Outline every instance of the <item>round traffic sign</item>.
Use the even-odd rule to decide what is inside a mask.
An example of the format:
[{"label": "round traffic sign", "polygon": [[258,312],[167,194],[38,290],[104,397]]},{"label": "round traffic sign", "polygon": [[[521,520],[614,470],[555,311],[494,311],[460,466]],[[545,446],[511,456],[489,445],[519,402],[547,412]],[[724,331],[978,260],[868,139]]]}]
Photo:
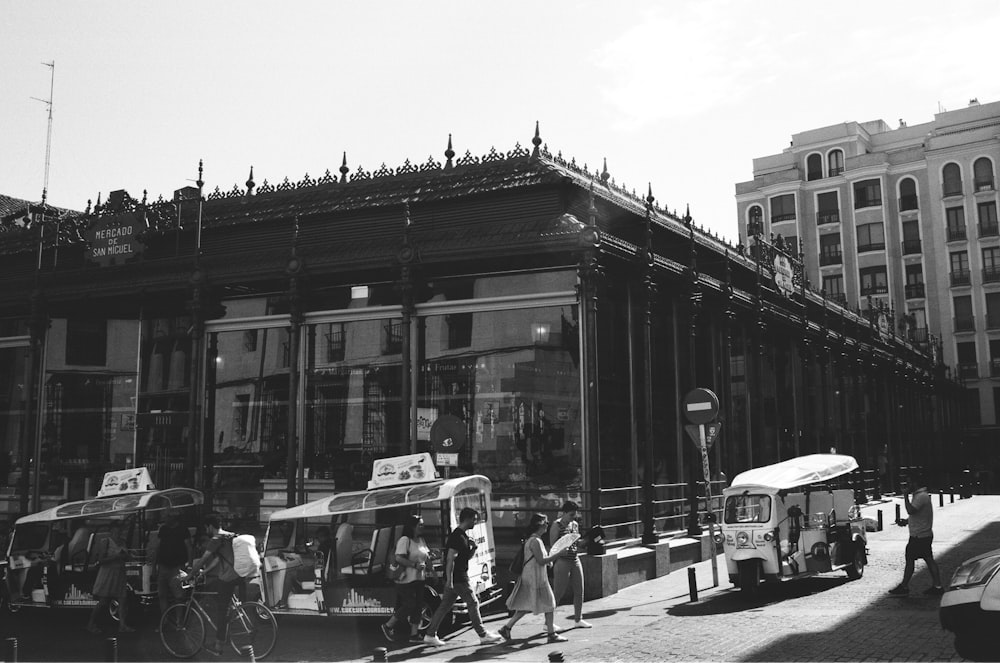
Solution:
[{"label": "round traffic sign", "polygon": [[703,424],[711,422],[718,417],[719,409],[719,400],[715,393],[708,389],[702,388],[696,388],[687,393],[683,401],[682,408],[687,420],[693,424]]},{"label": "round traffic sign", "polygon": [[430,437],[434,451],[441,453],[454,453],[463,448],[467,440],[467,428],[465,422],[453,415],[447,414],[437,418],[431,428]]}]

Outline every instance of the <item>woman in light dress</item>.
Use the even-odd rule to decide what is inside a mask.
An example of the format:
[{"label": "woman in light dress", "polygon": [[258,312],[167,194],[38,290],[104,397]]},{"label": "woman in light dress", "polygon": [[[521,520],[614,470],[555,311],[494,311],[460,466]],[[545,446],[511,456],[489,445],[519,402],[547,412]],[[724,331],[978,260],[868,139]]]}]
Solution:
[{"label": "woman in light dress", "polygon": [[549,555],[542,540],[549,524],[548,518],[544,515],[536,513],[531,517],[527,531],[528,537],[524,544],[524,565],[519,579],[506,603],[507,607],[514,613],[508,621],[498,632],[507,640],[511,640],[511,630],[516,623],[527,614],[545,614],[545,620],[548,637],[548,642],[563,642],[568,640],[556,632],[554,623],[555,597],[548,580],[547,566],[560,555]]}]

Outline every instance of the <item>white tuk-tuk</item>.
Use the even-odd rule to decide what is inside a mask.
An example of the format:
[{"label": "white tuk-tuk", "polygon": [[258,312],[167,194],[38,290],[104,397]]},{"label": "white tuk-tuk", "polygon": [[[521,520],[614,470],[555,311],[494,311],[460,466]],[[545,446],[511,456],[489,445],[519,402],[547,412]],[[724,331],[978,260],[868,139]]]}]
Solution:
[{"label": "white tuk-tuk", "polygon": [[[202,492],[188,488],[155,489],[146,467],[107,473],[96,498],[68,503],[17,519],[6,554],[3,591],[11,611],[26,607],[91,607],[97,603],[90,593],[97,574],[97,559],[112,522],[122,522],[130,557],[126,564],[126,575],[132,595],[141,605],[149,605],[156,597],[156,575],[146,555],[168,510],[176,509],[183,523],[193,526],[197,524],[203,499]],[[112,615],[118,607],[112,604]]]},{"label": "white tuk-tuk", "polygon": [[[468,534],[479,546],[469,564],[469,579],[482,604],[489,604],[501,595],[496,576],[496,554],[491,513],[491,481],[481,474],[443,480],[438,477],[429,453],[376,460],[368,490],[341,493],[275,512],[270,517],[264,546],[262,590],[265,604],[276,614],[339,616],[387,616],[393,613],[396,591],[386,572],[407,516],[420,515],[424,521],[424,537],[433,554],[428,569],[425,603],[425,622],[437,606],[444,583],[445,540],[458,523],[458,514],[466,506],[479,511],[480,519]],[[458,602],[452,616],[462,616],[466,611],[464,604]]]},{"label": "white tuk-tuk", "polygon": [[748,595],[755,593],[763,581],[785,581],[843,569],[851,579],[861,578],[867,561],[866,530],[852,489],[833,489],[826,483],[857,469],[857,463],[852,456],[829,454],[812,454],[749,470],[738,475],[724,492],[724,514],[721,534],[730,581]]}]

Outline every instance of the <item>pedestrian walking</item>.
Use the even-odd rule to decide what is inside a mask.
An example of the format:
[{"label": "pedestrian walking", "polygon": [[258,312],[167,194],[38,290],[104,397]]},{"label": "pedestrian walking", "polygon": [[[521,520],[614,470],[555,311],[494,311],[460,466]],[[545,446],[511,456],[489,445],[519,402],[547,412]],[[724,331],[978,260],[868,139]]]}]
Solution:
[{"label": "pedestrian walking", "polygon": [[511,639],[511,631],[514,625],[527,614],[545,614],[545,620],[549,643],[566,642],[566,638],[558,633],[554,623],[554,612],[556,601],[547,576],[547,567],[549,563],[558,558],[560,553],[549,556],[542,539],[548,529],[549,521],[545,515],[535,513],[531,518],[527,532],[528,536],[523,545],[524,566],[511,594],[506,603],[508,609],[515,612],[498,633],[506,640]]},{"label": "pedestrian walking", "polygon": [[391,641],[395,640],[395,629],[399,623],[409,623],[409,642],[414,643],[423,642],[418,633],[422,614],[427,562],[430,556],[430,551],[422,535],[424,523],[420,515],[413,515],[408,518],[395,548],[395,560],[404,569],[403,574],[396,582],[396,602],[393,616],[381,626],[385,637]]},{"label": "pedestrian walking", "polygon": [[464,507],[459,514],[459,524],[449,536],[446,543],[447,555],[445,573],[445,587],[440,603],[433,616],[426,632],[423,643],[434,646],[440,646],[446,643],[437,636],[437,631],[444,618],[451,610],[457,598],[461,597],[466,604],[470,620],[480,639],[480,644],[495,644],[502,641],[500,634],[485,630],[480,612],[478,600],[470,585],[468,573],[468,564],[478,545],[469,538],[467,532],[472,529],[479,519],[479,512],[469,507]]},{"label": "pedestrian walking", "polygon": [[114,598],[118,602],[119,633],[126,633],[135,631],[127,625],[127,593],[126,560],[131,559],[123,535],[121,522],[113,521],[103,542],[98,544],[100,551],[98,557],[99,569],[93,586],[92,595],[99,600],[91,612],[87,628],[92,633],[97,634],[101,632],[97,622],[99,615],[106,611]]},{"label": "pedestrian walking", "polygon": [[157,590],[161,616],[175,602],[180,600],[185,596],[179,580],[180,571],[192,561],[192,541],[190,531],[180,520],[178,513],[175,509],[169,509],[164,521],[158,529],[156,540],[151,556],[157,570]]},{"label": "pedestrian walking", "polygon": [[933,533],[933,505],[922,474],[918,472],[913,474],[914,483],[918,486],[912,490],[912,499],[906,483],[902,485],[904,505],[908,515],[909,540],[906,546],[904,576],[901,583],[888,592],[893,595],[904,596],[909,594],[909,584],[915,569],[915,560],[923,559],[931,573],[933,585],[924,591],[924,595],[942,595],[943,591],[939,568],[933,557],[932,549]]},{"label": "pedestrian walking", "polygon": [[[578,539],[559,554],[554,563],[553,570],[553,589],[556,605],[560,603],[567,589],[572,589],[574,612],[573,622],[577,628],[589,628],[593,626],[584,620],[582,614],[584,598],[584,581],[582,565],[578,555]],[[579,507],[574,501],[566,501],[562,507],[560,516],[550,529],[549,544],[550,549],[558,539],[568,534],[581,535],[578,521]]]}]

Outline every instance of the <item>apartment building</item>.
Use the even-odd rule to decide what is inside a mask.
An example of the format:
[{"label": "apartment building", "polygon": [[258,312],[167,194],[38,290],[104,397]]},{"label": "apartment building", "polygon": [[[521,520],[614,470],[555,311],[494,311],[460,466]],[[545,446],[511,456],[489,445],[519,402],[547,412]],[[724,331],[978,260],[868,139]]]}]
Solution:
[{"label": "apartment building", "polygon": [[965,109],[937,113],[931,122],[908,126],[902,119],[894,130],[885,121],[847,122],[793,134],[790,145],[780,153],[753,159],[753,180],[735,184],[741,242],[746,243],[749,230],[758,221],[766,234],[781,235],[802,257],[813,286],[824,290],[828,298],[850,308],[887,307],[893,311],[896,331],[916,342],[939,346],[945,363],[955,368],[966,389],[966,443],[970,458],[990,459],[989,446],[1000,441],[1000,237],[996,175],[1000,154],[1000,102],[982,104],[973,99]]}]

